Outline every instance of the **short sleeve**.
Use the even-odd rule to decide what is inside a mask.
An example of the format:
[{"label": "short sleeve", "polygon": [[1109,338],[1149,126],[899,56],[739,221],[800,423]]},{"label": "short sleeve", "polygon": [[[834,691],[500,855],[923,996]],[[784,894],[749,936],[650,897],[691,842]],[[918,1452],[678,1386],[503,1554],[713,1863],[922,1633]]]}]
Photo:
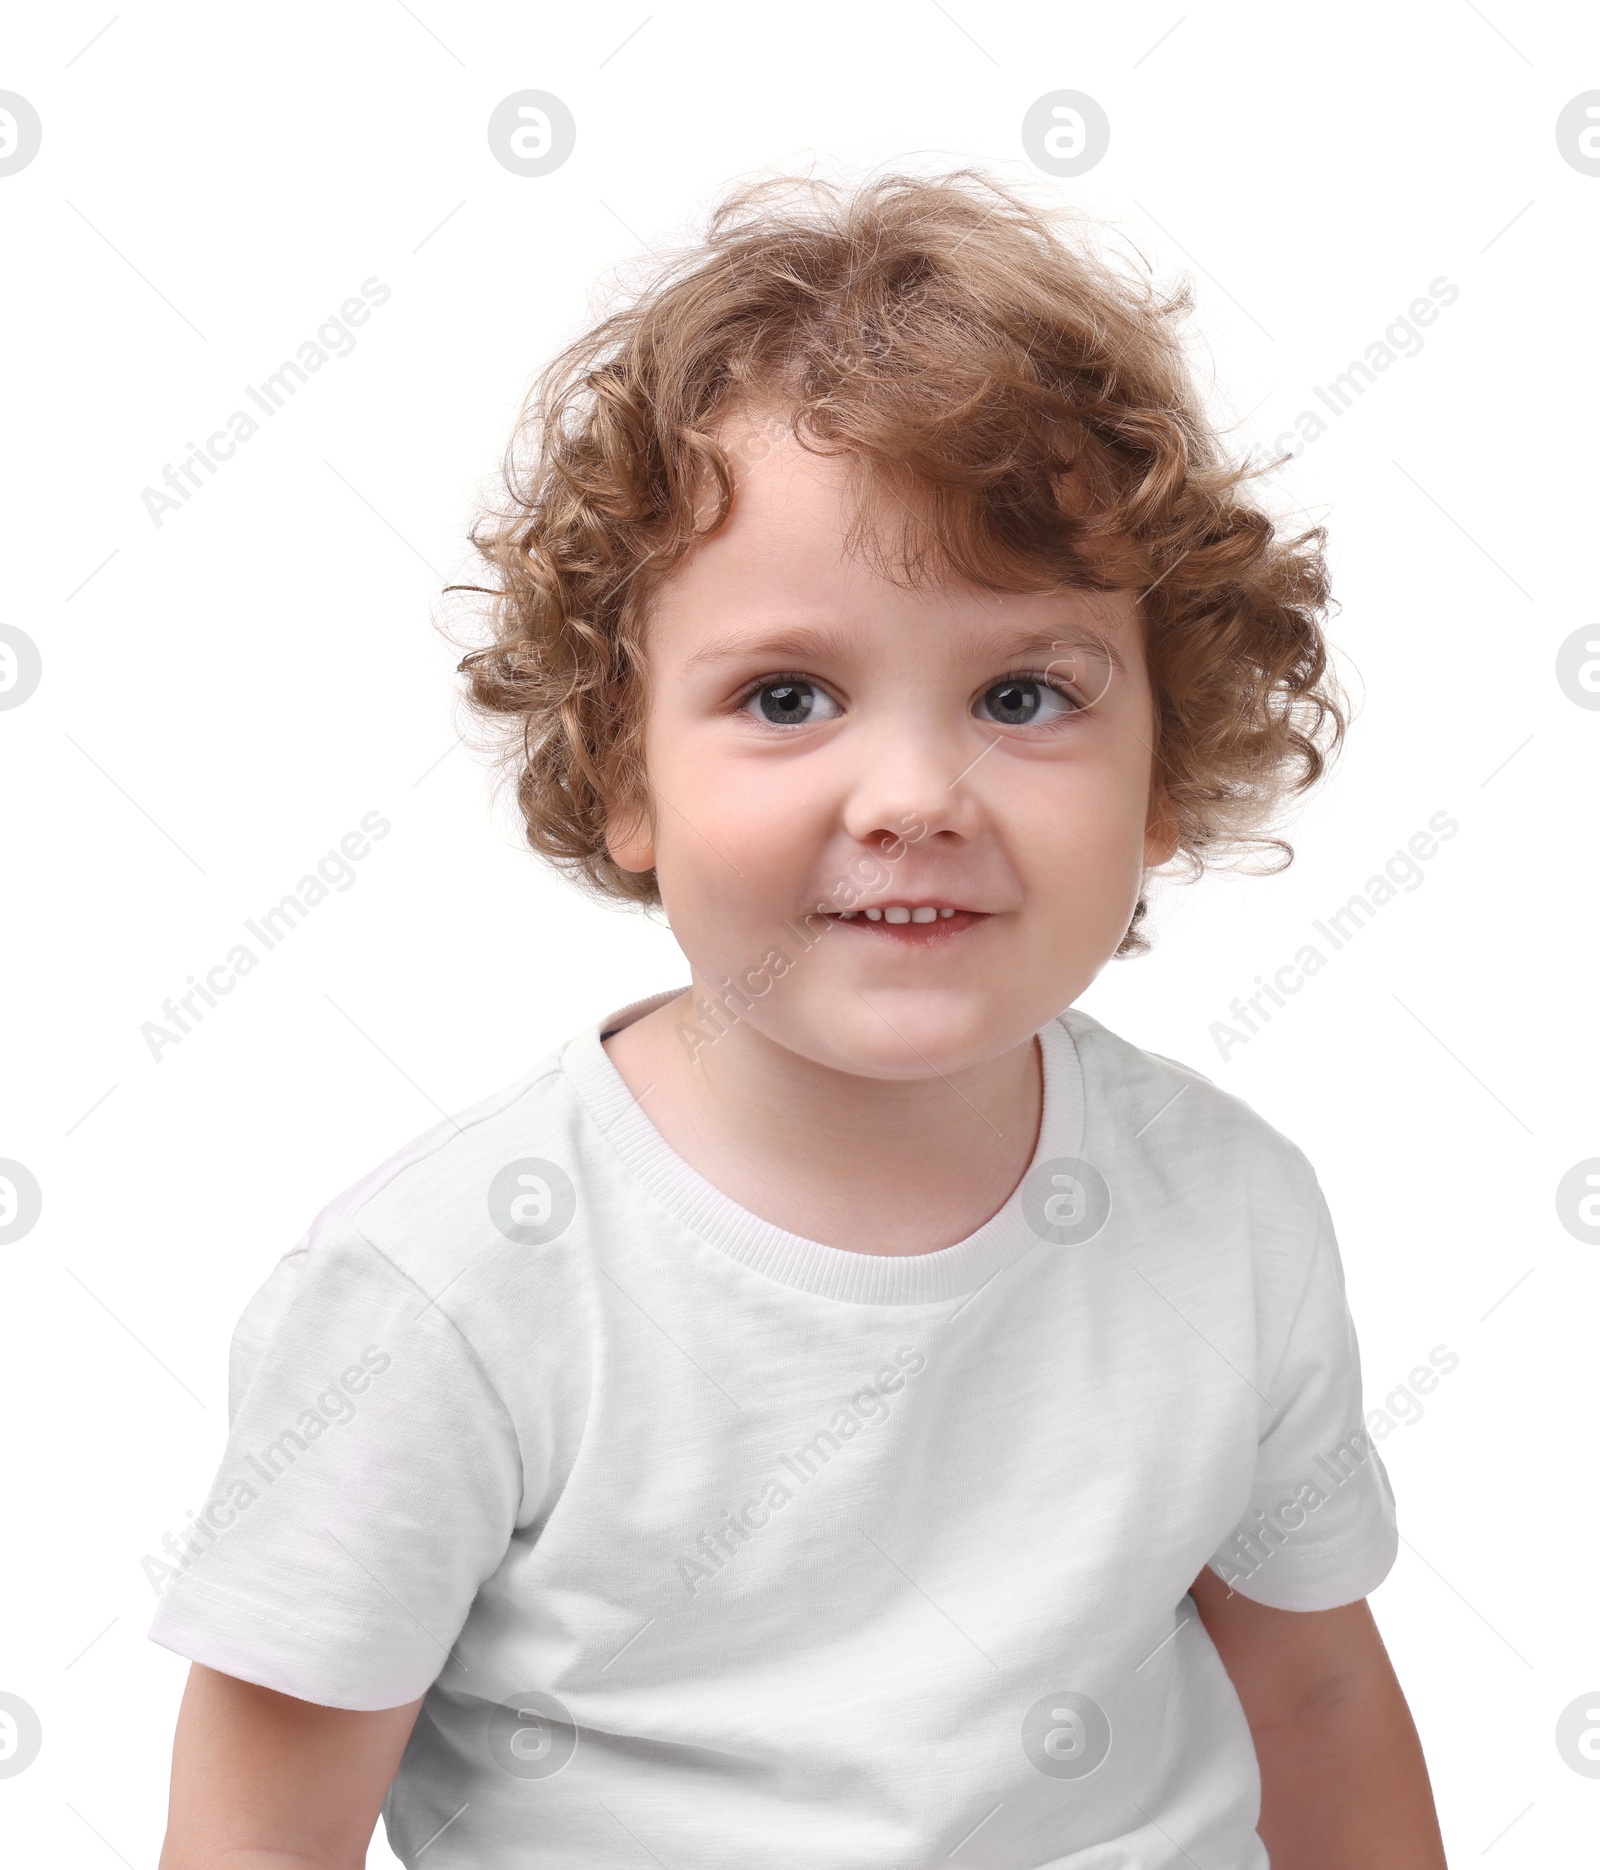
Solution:
[{"label": "short sleeve", "polygon": [[381,1253],[348,1229],[283,1261],[242,1317],[235,1337],[230,1435],[216,1479],[189,1528],[166,1541],[172,1569],[149,1633],[155,1642],[216,1670],[322,1705],[362,1710],[398,1706],[421,1696],[443,1669],[479,1587],[504,1557],[521,1506],[524,1470],[512,1421],[470,1346],[436,1303]]},{"label": "short sleeve", "polygon": [[1277,1364],[1263,1388],[1262,1423],[1248,1509],[1210,1564],[1231,1589],[1273,1608],[1308,1612],[1333,1608],[1362,1599],[1385,1578],[1397,1554],[1398,1536],[1391,1485],[1363,1419],[1360,1361],[1333,1225],[1320,1189],[1312,1177],[1309,1184],[1316,1232],[1302,1291],[1292,1311]]}]

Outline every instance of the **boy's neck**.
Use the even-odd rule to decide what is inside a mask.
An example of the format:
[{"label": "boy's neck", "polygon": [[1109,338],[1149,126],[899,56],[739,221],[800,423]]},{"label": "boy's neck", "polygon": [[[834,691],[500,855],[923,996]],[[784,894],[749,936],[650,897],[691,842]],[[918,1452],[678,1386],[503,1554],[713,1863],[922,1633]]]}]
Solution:
[{"label": "boy's neck", "polygon": [[688,1057],[678,1033],[690,1002],[682,996],[635,1021],[605,1042],[606,1053],[652,1123],[676,1153],[737,1204],[792,1233],[849,1251],[899,1255],[936,1251],[968,1237],[1001,1209],[1033,1159],[1042,1115],[1042,1059],[1036,1038],[958,1074],[892,1081],[839,1072],[778,1045],[744,1022]]}]

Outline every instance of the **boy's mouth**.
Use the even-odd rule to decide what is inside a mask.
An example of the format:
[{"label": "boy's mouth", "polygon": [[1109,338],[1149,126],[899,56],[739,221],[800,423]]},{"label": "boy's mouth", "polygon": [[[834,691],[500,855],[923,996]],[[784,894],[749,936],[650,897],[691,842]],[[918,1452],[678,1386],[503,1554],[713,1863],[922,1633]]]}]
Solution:
[{"label": "boy's mouth", "polygon": [[845,927],[874,937],[921,945],[950,938],[990,919],[988,913],[935,902],[887,903],[849,911],[833,912],[828,919]]}]

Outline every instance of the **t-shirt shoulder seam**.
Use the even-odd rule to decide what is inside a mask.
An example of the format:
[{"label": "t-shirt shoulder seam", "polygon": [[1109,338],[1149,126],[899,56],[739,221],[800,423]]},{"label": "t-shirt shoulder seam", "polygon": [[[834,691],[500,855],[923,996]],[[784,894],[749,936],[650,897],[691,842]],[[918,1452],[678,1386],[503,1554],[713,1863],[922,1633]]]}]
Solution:
[{"label": "t-shirt shoulder seam", "polygon": [[353,1215],[344,1218],[339,1230],[381,1262],[400,1280],[427,1301],[414,1323],[429,1311],[437,1311],[445,1325],[457,1340],[504,1416],[516,1446],[524,1475],[528,1472],[528,1457],[513,1414],[502,1392],[470,1336],[440,1303],[444,1293],[429,1295],[412,1274],[357,1226]]},{"label": "t-shirt shoulder seam", "polygon": [[1172,1071],[1190,1081],[1207,1087],[1228,1103],[1254,1115],[1247,1103],[1192,1066],[1139,1045],[1078,1008],[1069,1007],[1056,1017],[1082,1053],[1082,1039],[1101,1038],[1110,1045],[1160,1068],[1164,1076]]},{"label": "t-shirt shoulder seam", "polygon": [[1271,1130],[1270,1126],[1248,1102],[1190,1065],[1141,1046],[1075,1007],[1068,1007],[1057,1019],[1074,1044],[1087,1085],[1091,1049],[1084,1046],[1084,1040],[1098,1040],[1111,1057],[1114,1070],[1116,1054],[1148,1067],[1159,1081],[1167,1082],[1178,1080],[1168,1103],[1193,1087],[1244,1132]]},{"label": "t-shirt shoulder seam", "polygon": [[[341,1223],[354,1225],[369,1206],[388,1190],[393,1180],[454,1145],[478,1126],[502,1115],[507,1109],[550,1079],[561,1075],[562,1068],[559,1051],[541,1068],[536,1068],[534,1075],[514,1081],[514,1087],[508,1087],[505,1101],[463,1123],[453,1116],[447,1119],[454,1127],[426,1149],[399,1151],[383,1181],[367,1191],[356,1206],[331,1220],[329,1226],[337,1228]],[[312,1229],[308,1229],[304,1244],[310,1245]]]},{"label": "t-shirt shoulder seam", "polygon": [[1228,1112],[1233,1121],[1259,1145],[1293,1159],[1305,1156],[1301,1148],[1242,1096],[1188,1063],[1140,1045],[1078,1008],[1070,1006],[1057,1018],[1076,1040],[1099,1039],[1155,1068],[1163,1078],[1174,1074],[1208,1094],[1217,1107]]}]

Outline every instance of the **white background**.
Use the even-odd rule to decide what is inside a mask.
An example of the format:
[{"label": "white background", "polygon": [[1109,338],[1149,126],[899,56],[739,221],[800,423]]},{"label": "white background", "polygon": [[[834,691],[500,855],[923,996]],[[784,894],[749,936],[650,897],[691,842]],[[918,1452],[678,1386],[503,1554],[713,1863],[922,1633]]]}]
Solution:
[{"label": "white background", "polygon": [[[1337,1219],[1373,1408],[1438,1344],[1460,1356],[1415,1423],[1382,1442],[1407,1541],[1374,1605],[1424,1735],[1453,1862],[1501,1869],[1589,1860],[1600,1790],[1557,1755],[1557,1714],[1600,1684],[1593,1489],[1595,1252],[1557,1220],[1560,1176],[1596,1154],[1593,779],[1600,714],[1573,705],[1554,679],[1558,645],[1593,622],[1595,220],[1600,187],[1557,152],[1557,111],[1600,80],[1600,23],[1547,6],[988,5],[521,5],[130,6],[108,26],[111,1],[11,16],[0,76],[44,121],[38,159],[0,182],[6,394],[0,618],[40,644],[42,685],[0,721],[8,905],[0,1150],[38,1176],[44,1218],[1,1254],[7,1523],[0,1545],[0,1687],[39,1711],[45,1744],[32,1768],[0,1783],[0,1849],[19,1866],[155,1866],[182,1662],[144,1639],[154,1600],[140,1564],[201,1500],[224,1438],[226,1341],[242,1302],[324,1202],[439,1116],[505,1083],[602,1012],[685,977],[664,927],[590,904],[536,866],[455,736],[451,647],[430,627],[440,585],[469,571],[464,535],[533,371],[590,316],[608,270],[685,237],[730,181],[759,170],[982,166],[1116,222],[1165,277],[1194,276],[1197,344],[1221,414],[1257,454],[1440,275],[1460,294],[1406,357],[1271,482],[1278,501],[1327,522],[1342,609],[1331,627],[1360,710],[1346,758],[1295,824],[1288,872],[1166,889],[1151,957],[1109,965],[1081,1003],[1099,1019],[1241,1095],[1311,1155]],[[371,810],[393,833],[199,1028],[153,1061],[140,1029]],[[374,274],[391,300],[183,509],[154,526],[141,494]],[[1441,810],[1460,832],[1268,1027],[1221,1059],[1210,1026]],[[1043,178],[1022,156],[1020,119],[1042,92],[1071,87],[1099,99],[1113,126],[1109,155],[1081,180]],[[491,159],[484,126],[496,102],[529,86],[564,98],[578,121],[576,154],[552,176],[519,179]]]}]

